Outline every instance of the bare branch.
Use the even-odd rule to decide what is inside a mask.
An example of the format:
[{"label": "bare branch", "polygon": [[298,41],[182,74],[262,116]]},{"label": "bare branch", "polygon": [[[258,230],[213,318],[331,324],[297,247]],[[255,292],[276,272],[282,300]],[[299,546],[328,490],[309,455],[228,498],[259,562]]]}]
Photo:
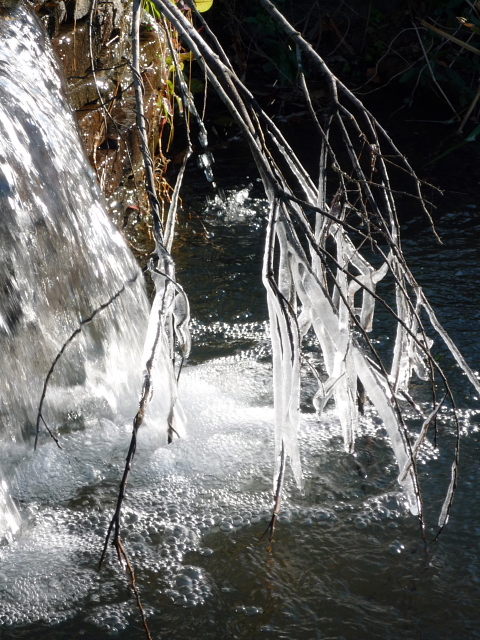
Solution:
[{"label": "bare branch", "polygon": [[59,361],[70,343],[74,340],[76,336],[80,334],[85,326],[89,324],[96,316],[111,305],[125,290],[127,285],[130,285],[137,281],[138,277],[137,275],[120,288],[111,298],[96,309],[86,318],[80,321],[79,325],[64,343],[52,363],[45,379],[41,395],[37,412],[36,427],[36,432],[34,446],[35,450],[37,448],[40,426],[40,421],[42,421],[50,435],[54,440],[59,448],[61,448],[57,439],[48,427],[43,415],[42,411],[49,383],[52,376]]}]

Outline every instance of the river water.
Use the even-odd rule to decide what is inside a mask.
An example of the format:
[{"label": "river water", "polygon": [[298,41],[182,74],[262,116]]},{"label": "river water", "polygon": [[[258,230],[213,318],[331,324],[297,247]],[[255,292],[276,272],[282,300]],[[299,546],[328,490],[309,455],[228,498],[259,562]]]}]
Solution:
[{"label": "river water", "polygon": [[[248,187],[231,192],[226,203],[213,202],[187,219],[180,231],[177,259],[179,279],[191,293],[194,351],[181,379],[181,397],[188,420],[188,438],[153,452],[147,433],[141,441],[126,505],[125,536],[154,637],[175,638],[415,638],[479,638],[480,568],[478,558],[480,512],[476,493],[480,472],[478,457],[478,403],[467,388],[463,376],[454,375],[463,432],[461,479],[450,522],[438,541],[424,548],[416,519],[405,510],[396,482],[397,472],[382,427],[367,413],[353,458],[344,453],[339,425],[333,407],[318,421],[305,398],[300,440],[305,481],[304,496],[289,478],[273,551],[262,537],[270,516],[273,458],[271,369],[265,307],[258,275],[266,203],[249,197]],[[22,502],[24,529],[14,541],[1,549],[0,638],[143,638],[129,584],[113,558],[99,573],[96,568],[128,438],[129,424],[125,416],[121,424],[105,420],[97,430],[75,431],[63,436],[64,454],[48,443],[18,471],[17,492]],[[474,285],[479,264],[475,239],[480,232],[475,210],[445,214],[437,229],[446,242],[442,245],[416,220],[405,226],[405,249],[415,272],[437,307],[439,315],[473,365],[480,360],[477,337],[479,317],[478,293]],[[421,465],[426,487],[431,539],[434,535],[434,511],[438,511],[449,477],[451,435],[446,427],[439,450],[425,448]],[[43,477],[45,490],[40,492],[31,477]]]},{"label": "river water", "polygon": [[[308,397],[313,387],[306,371],[300,444],[305,484],[303,495],[288,474],[282,510],[272,550],[263,536],[270,518],[273,468],[273,419],[270,352],[266,306],[260,277],[266,206],[243,174],[225,200],[189,199],[178,232],[176,254],[178,278],[191,297],[193,353],[180,378],[180,398],[188,420],[188,437],[160,448],[154,424],[142,430],[125,507],[124,540],[137,574],[137,581],[153,637],[170,639],[283,638],[291,640],[416,639],[427,640],[480,638],[480,568],[478,554],[480,540],[478,400],[454,365],[449,368],[457,395],[463,440],[459,487],[448,526],[435,543],[435,523],[449,479],[454,433],[447,407],[438,449],[431,442],[422,449],[420,469],[424,485],[430,543],[425,549],[417,520],[407,512],[396,479],[398,474],[383,427],[367,407],[353,457],[344,453],[340,427],[333,405],[318,419]],[[53,423],[61,436],[62,451],[46,438],[35,453],[26,446],[8,479],[20,516],[20,530],[0,548],[0,639],[103,638],[139,639],[145,636],[127,578],[112,555],[100,572],[98,564],[108,521],[112,514],[131,427],[131,400],[90,421],[67,414]],[[411,267],[428,294],[441,320],[476,371],[479,367],[478,221],[477,209],[444,212],[437,229],[445,244],[441,245],[419,219],[404,224],[404,248]],[[380,315],[379,348],[392,337],[387,320]],[[134,336],[117,331],[120,351]],[[412,385],[422,400],[423,382]],[[440,344],[437,357],[445,358]]]}]

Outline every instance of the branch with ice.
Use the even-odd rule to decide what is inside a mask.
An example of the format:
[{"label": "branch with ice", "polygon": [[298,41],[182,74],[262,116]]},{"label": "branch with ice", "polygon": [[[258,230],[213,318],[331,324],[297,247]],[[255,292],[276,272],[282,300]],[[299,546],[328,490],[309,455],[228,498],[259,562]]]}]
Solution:
[{"label": "branch with ice", "polygon": [[[267,292],[273,359],[275,422],[275,499],[271,529],[273,534],[285,473],[285,464],[288,459],[299,487],[302,483],[298,435],[300,412],[300,386],[303,337],[310,331],[315,337],[324,367],[314,372],[319,384],[313,401],[319,415],[332,397],[340,418],[346,452],[353,450],[365,393],[387,430],[399,470],[399,479],[411,512],[418,515],[425,532],[416,459],[430,427],[438,418],[441,405],[448,402],[455,411],[455,403],[446,375],[431,353],[435,333],[441,337],[455,360],[479,392],[478,381],[440,324],[406,263],[402,251],[394,190],[386,164],[409,176],[412,182],[412,202],[418,202],[430,219],[420,180],[383,128],[357,98],[336,78],[320,56],[269,0],[258,1],[291,39],[297,48],[300,84],[318,133],[319,180],[316,185],[281,132],[233,70],[221,46],[202,20],[210,46],[177,6],[168,0],[152,0],[161,13],[172,23],[201,66],[211,86],[226,105],[250,147],[270,203],[262,278]],[[424,423],[417,437],[410,435],[404,415],[406,405],[419,408],[409,394],[409,383],[413,373],[430,382],[433,406],[422,414]],[[396,336],[391,354],[380,353],[375,347],[375,313],[380,305],[390,316]],[[310,75],[323,80],[329,105],[315,111],[303,70],[308,64]],[[440,528],[445,524],[452,502],[458,474],[459,437],[457,437],[451,480],[439,520]],[[443,401],[435,400],[441,388]]]},{"label": "branch with ice", "polygon": [[165,240],[164,227],[161,218],[161,209],[155,186],[154,166],[149,149],[143,98],[144,90],[140,67],[139,35],[141,12],[141,0],[135,0],[133,8],[132,33],[133,69],[137,109],[137,125],[144,162],[146,190],[148,194],[153,223],[155,246],[154,255],[148,266],[155,288],[155,296],[151,308],[144,350],[145,367],[138,411],[133,421],[132,435],[121,482],[115,511],[108,528],[100,561],[100,567],[105,559],[110,540],[116,551],[120,562],[129,569],[135,594],[139,598],[132,567],[121,540],[121,515],[128,480],[136,450],[138,433],[145,420],[150,402],[155,391],[155,373],[158,368],[168,379],[167,387],[163,389],[166,396],[167,414],[165,418],[168,430],[168,443],[183,432],[183,413],[178,401],[177,382],[181,367],[176,372],[175,363],[175,347],[179,348],[182,364],[190,349],[189,324],[189,305],[184,291],[176,281],[174,263],[169,252],[172,243],[182,172],[178,180],[170,206],[166,224],[167,236]]}]

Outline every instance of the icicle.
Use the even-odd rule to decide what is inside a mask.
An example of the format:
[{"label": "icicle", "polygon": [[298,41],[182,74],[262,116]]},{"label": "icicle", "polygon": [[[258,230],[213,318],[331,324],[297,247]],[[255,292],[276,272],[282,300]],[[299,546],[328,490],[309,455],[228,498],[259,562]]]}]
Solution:
[{"label": "icicle", "polygon": [[457,477],[458,469],[457,461],[453,461],[451,469],[451,478],[445,499],[442,508],[439,518],[438,523],[441,528],[447,524],[449,516],[449,512],[452,504],[453,496],[457,481]]},{"label": "icicle", "polygon": [[278,288],[281,294],[295,312],[296,300],[294,285],[292,277],[290,260],[289,259],[289,246],[283,221],[279,220],[276,230],[279,247],[279,256],[278,275],[277,279],[278,283]]},{"label": "icicle", "polygon": [[309,330],[311,326],[311,318],[310,309],[306,308],[303,308],[300,313],[297,319],[298,328],[301,339],[306,335]]},{"label": "icicle", "polygon": [[289,334],[289,328],[284,312],[275,294],[269,289],[267,297],[270,319],[270,326],[273,356],[273,369],[275,416],[275,453],[276,465],[275,476],[278,476],[281,447],[283,442],[285,450],[290,460],[295,479],[299,487],[302,487],[301,468],[297,438],[299,415],[299,385],[300,367],[298,337]]},{"label": "icicle", "polygon": [[177,282],[175,285],[177,292],[175,299],[173,311],[175,333],[183,359],[189,356],[191,345],[191,338],[189,329],[190,315],[190,310],[188,298],[183,289]]},{"label": "icicle", "polygon": [[409,332],[413,327],[413,320],[411,310],[408,304],[408,301],[403,291],[405,287],[405,279],[400,266],[397,260],[392,260],[392,269],[397,279],[396,286],[397,315],[401,321],[397,324],[397,328],[391,372],[391,376],[395,393],[401,390],[407,391],[411,375],[412,365],[411,361],[412,343],[412,337]]},{"label": "icicle", "polygon": [[[280,455],[283,447],[290,460],[294,476],[298,486],[302,487],[301,465],[297,437],[300,411],[299,405],[300,354],[299,334],[295,318],[287,300],[280,290],[273,283],[271,273],[272,266],[271,261],[275,237],[278,232],[280,245],[286,247],[284,228],[276,220],[277,208],[272,205],[267,234],[266,250],[264,260],[263,278],[267,291],[267,300],[269,312],[273,359],[274,404],[275,410],[275,479],[280,473]],[[281,265],[287,288],[286,293],[290,290],[288,271],[288,257],[283,255]]]},{"label": "icicle", "polygon": [[[399,421],[391,401],[384,389],[377,374],[369,365],[363,353],[358,349],[353,350],[356,370],[368,396],[374,405],[388,433],[396,460],[400,470],[405,469],[411,458],[407,440],[403,428]],[[416,516],[420,510],[417,481],[414,472],[411,467],[405,476],[399,475],[398,481],[403,487],[410,510]]]},{"label": "icicle", "polygon": [[[347,278],[345,272],[348,262],[345,246],[343,228],[337,227],[334,236],[337,247],[337,261],[338,265],[336,277],[336,285],[338,293],[338,317],[340,340],[335,353],[333,377],[338,381],[333,390],[336,405],[342,427],[345,450],[352,454],[354,445],[355,433],[358,427],[358,413],[356,400],[357,390],[357,378],[352,361],[351,346],[352,342],[350,310],[348,306],[348,295]],[[345,211],[342,211],[342,219]]]},{"label": "icicle", "polygon": [[[360,323],[363,329],[367,332],[371,332],[373,328],[373,324],[375,305],[375,298],[370,292],[375,293],[376,284],[382,280],[388,272],[389,268],[388,262],[384,262],[380,268],[376,270],[356,251],[349,254],[349,262],[358,270],[360,274],[355,280],[351,280],[349,284],[349,299],[352,310],[354,308],[354,297],[356,292],[360,289],[364,287],[363,291],[362,306],[360,312]],[[347,236],[344,242],[348,249],[351,242]]]},{"label": "icicle", "polygon": [[411,455],[410,459],[402,470],[399,477],[400,481],[404,481],[405,477],[412,467],[417,457],[419,449],[425,438],[427,434],[429,426],[435,418],[439,411],[445,400],[446,396],[436,405],[434,409],[424,421],[420,432],[412,448]]},{"label": "icicle", "polygon": [[150,263],[149,268],[155,287],[156,294],[150,312],[147,334],[144,347],[144,361],[146,362],[151,356],[154,343],[157,331],[157,326],[160,321],[164,333],[167,329],[168,323],[166,320],[172,313],[175,296],[175,286],[171,280],[166,276],[162,270]]}]

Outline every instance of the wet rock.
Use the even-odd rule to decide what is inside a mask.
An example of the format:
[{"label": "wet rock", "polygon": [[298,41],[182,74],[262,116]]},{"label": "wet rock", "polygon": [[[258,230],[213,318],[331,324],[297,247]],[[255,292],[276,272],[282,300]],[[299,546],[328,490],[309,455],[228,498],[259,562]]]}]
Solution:
[{"label": "wet rock", "polygon": [[91,66],[90,56],[89,33],[88,23],[82,22],[75,25],[63,25],[60,29],[57,36],[53,38],[52,43],[56,51],[66,75],[67,79],[79,78],[85,75],[87,71]]},{"label": "wet rock", "polygon": [[93,0],[68,0],[66,4],[68,19],[72,21],[80,20],[89,14],[92,4]]},{"label": "wet rock", "polygon": [[[136,101],[128,61],[131,57],[130,46],[131,5],[125,0],[113,0],[107,3],[96,3],[94,14],[90,16],[92,0],[53,0],[36,4],[37,10],[44,16],[55,15],[54,35],[52,42],[65,72],[72,104],[77,113],[78,121],[89,159],[96,171],[104,193],[108,196],[114,196],[120,204],[131,187],[132,175],[137,183],[142,184],[143,159],[141,154],[139,137],[136,128]],[[141,67],[146,70],[142,73],[145,90],[145,113],[149,126],[150,148],[157,149],[159,136],[159,108],[165,88],[168,71],[165,61],[165,45],[160,31],[148,27],[141,32]]]}]

